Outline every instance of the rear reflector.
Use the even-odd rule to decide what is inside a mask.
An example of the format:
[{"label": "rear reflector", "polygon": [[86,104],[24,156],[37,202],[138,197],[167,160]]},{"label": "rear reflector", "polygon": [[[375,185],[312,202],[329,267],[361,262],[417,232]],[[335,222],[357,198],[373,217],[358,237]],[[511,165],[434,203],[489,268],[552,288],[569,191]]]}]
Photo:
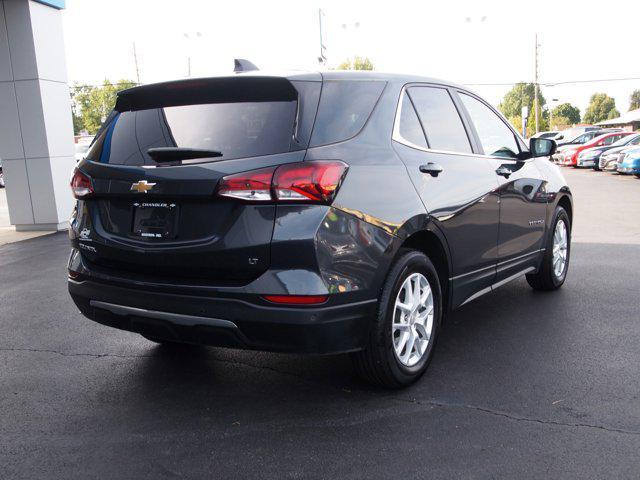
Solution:
[{"label": "rear reflector", "polygon": [[348,167],[343,161],[310,161],[288,164],[240,173],[223,177],[218,186],[218,195],[249,201],[262,202],[274,201],[281,202],[312,202],[330,204],[335,197],[347,171]]},{"label": "rear reflector", "polygon": [[328,295],[267,295],[262,297],[270,302],[280,304],[301,305],[305,305],[320,304],[326,302],[328,298]]},{"label": "rear reflector", "polygon": [[94,193],[91,178],[86,175],[76,168],[72,177],[70,185],[74,195],[77,198],[81,198],[85,197]]}]

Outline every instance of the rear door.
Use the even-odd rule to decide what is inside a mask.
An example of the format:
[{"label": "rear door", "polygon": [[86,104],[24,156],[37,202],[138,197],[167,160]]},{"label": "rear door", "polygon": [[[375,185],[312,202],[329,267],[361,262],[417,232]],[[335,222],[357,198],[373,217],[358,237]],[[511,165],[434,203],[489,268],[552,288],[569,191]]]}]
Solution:
[{"label": "rear door", "polygon": [[394,147],[406,166],[413,183],[431,217],[444,234],[448,243],[452,259],[453,307],[460,305],[478,293],[489,290],[495,278],[499,216],[497,188],[498,184],[491,163],[486,159],[473,153],[472,140],[468,135],[456,104],[448,88],[435,85],[412,85],[403,91],[397,113],[394,134]]},{"label": "rear door", "polygon": [[[183,279],[185,283],[241,284],[251,281],[267,269],[275,215],[274,204],[248,204],[215,196],[217,183],[224,175],[303,160],[320,92],[320,82],[301,82],[296,85],[283,77],[238,77],[177,82],[134,89],[121,95],[109,123],[102,130],[79,169],[92,178],[95,196],[79,203],[83,210],[80,240],[82,254],[92,267],[113,274],[141,275],[158,281]],[[152,148],[180,148],[204,150],[210,153],[193,158],[167,162],[149,153]]]},{"label": "rear door", "polygon": [[537,265],[545,231],[547,201],[546,190],[546,182],[532,159],[520,160],[517,156],[525,149],[513,130],[493,109],[480,99],[465,92],[459,92],[459,96],[472,123],[482,152],[491,164],[500,185],[500,226],[498,240],[498,259],[496,283],[534,269]]}]

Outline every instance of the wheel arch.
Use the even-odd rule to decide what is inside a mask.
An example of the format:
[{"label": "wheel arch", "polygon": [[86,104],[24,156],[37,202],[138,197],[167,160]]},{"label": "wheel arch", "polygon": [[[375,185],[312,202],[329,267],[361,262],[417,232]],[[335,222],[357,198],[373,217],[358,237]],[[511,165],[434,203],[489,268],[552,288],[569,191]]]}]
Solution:
[{"label": "wheel arch", "polygon": [[444,236],[437,228],[428,228],[414,231],[404,239],[400,247],[417,250],[425,254],[432,262],[437,271],[442,294],[445,305],[443,305],[443,320],[447,317],[450,309],[451,301],[451,289],[450,274],[452,266],[448,245]]},{"label": "wheel arch", "polygon": [[567,194],[563,194],[557,202],[557,206],[562,206],[567,213],[569,220],[571,229],[573,225],[573,206],[571,196]]}]

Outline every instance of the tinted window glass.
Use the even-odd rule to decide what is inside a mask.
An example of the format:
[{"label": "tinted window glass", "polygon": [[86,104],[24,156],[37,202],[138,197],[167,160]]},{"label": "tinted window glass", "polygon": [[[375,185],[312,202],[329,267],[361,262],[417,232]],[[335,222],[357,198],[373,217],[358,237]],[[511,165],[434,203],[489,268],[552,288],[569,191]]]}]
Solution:
[{"label": "tinted window glass", "polygon": [[461,98],[472,120],[480,140],[483,150],[486,155],[512,158],[516,157],[519,150],[515,136],[511,130],[502,120],[499,116],[486,105],[478,100],[461,92]]},{"label": "tinted window glass", "polygon": [[401,137],[415,145],[425,148],[427,148],[427,145],[424,134],[417,115],[408,95],[403,95],[403,99],[401,104],[401,108],[399,124],[399,132]]},{"label": "tinted window glass", "polygon": [[425,131],[429,148],[457,152],[471,152],[471,147],[465,130],[458,112],[447,90],[442,88],[432,87],[413,87],[408,90],[410,96],[413,101]]},{"label": "tinted window glass", "polygon": [[369,117],[385,85],[383,81],[324,81],[322,89],[320,103],[312,136],[311,146],[315,146],[333,143],[349,139],[359,133]]},{"label": "tinted window glass", "polygon": [[626,135],[615,141],[615,142],[611,145],[616,147],[619,146],[623,146],[629,144],[633,144],[634,140],[636,140],[638,136],[634,135]]},{"label": "tinted window glass", "polygon": [[251,102],[183,105],[117,113],[110,123],[102,132],[87,155],[88,159],[105,163],[131,165],[152,165],[156,163],[145,153],[151,147],[184,147],[220,151],[224,156],[215,158],[216,161],[228,159],[281,153],[290,151],[295,118],[297,101],[275,101],[271,102]]}]

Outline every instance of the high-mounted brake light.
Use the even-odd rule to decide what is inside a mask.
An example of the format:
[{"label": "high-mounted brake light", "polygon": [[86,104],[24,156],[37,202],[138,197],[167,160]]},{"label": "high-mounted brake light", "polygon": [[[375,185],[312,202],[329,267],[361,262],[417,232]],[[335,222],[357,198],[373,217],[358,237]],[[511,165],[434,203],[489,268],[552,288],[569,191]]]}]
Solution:
[{"label": "high-mounted brake light", "polygon": [[277,167],[272,167],[226,176],[221,180],[218,189],[218,195],[250,201],[265,202],[269,201],[288,202],[313,202],[330,204],[335,197],[348,168],[344,162],[338,161],[309,161],[281,165]]},{"label": "high-mounted brake light", "polygon": [[300,305],[309,305],[320,304],[326,302],[328,298],[328,295],[265,295],[263,298],[270,302],[279,304]]},{"label": "high-mounted brake light", "polygon": [[78,169],[76,168],[72,177],[70,184],[73,193],[76,198],[83,198],[88,196],[94,193],[92,182],[90,177],[89,177]]}]

